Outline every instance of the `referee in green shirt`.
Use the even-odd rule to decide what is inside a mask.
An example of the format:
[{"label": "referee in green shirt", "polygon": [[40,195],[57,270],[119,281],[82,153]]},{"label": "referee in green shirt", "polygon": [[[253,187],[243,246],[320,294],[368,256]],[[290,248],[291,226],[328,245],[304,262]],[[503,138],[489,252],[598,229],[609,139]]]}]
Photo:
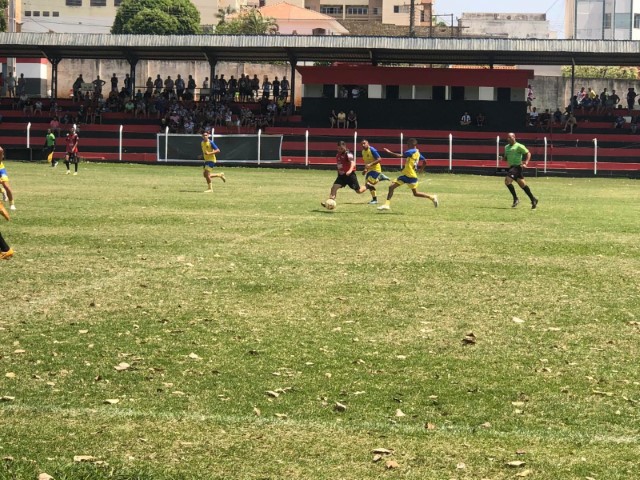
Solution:
[{"label": "referee in green shirt", "polygon": [[532,209],[536,209],[539,200],[533,195],[529,187],[526,183],[523,176],[523,169],[526,168],[531,157],[530,151],[522,144],[517,142],[514,133],[508,133],[507,138],[507,144],[505,147],[505,158],[509,166],[509,169],[505,178],[505,184],[512,195],[513,199],[512,209],[518,206],[519,200],[513,183],[514,179],[527,195],[531,201]]}]

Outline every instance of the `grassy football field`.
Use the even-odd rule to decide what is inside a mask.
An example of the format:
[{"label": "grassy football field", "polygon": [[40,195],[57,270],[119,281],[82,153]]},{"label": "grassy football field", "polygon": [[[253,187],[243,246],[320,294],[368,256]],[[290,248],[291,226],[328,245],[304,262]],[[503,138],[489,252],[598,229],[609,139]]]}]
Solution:
[{"label": "grassy football field", "polygon": [[420,190],[439,194],[440,208],[399,188],[388,213],[366,204],[370,195],[340,190],[335,212],[321,208],[336,174],[331,171],[226,168],[227,184],[214,179],[214,193],[206,194],[200,167],[81,164],[78,177],[64,175],[64,167],[6,162],[18,206],[10,222],[1,222],[0,230],[17,255],[0,264],[0,479],[37,479],[43,472],[56,479],[436,479],[636,479],[640,434],[640,182],[626,179],[528,178],[540,205],[532,212],[524,192],[516,210],[501,177],[434,174],[422,178]]}]

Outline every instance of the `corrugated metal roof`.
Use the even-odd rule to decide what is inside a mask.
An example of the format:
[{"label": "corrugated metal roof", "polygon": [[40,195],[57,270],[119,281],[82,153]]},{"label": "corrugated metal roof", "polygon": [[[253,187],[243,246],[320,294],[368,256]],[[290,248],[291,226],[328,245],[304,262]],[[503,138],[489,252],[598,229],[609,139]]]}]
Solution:
[{"label": "corrugated metal roof", "polygon": [[440,64],[569,65],[573,62],[578,65],[640,65],[640,41],[502,39],[490,38],[431,38],[342,36],[257,35],[253,36],[223,35],[167,36],[139,35],[15,33],[0,33],[0,56],[21,57],[91,58],[127,58],[169,60],[178,58],[182,60],[255,61],[332,61],[377,63]]}]

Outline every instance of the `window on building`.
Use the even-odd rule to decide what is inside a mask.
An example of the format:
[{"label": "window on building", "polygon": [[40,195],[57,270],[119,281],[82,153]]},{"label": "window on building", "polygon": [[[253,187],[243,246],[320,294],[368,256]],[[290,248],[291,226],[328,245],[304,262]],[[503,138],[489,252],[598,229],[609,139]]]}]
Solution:
[{"label": "window on building", "polygon": [[373,9],[373,15],[379,15],[379,8],[375,7]]},{"label": "window on building", "polygon": [[107,0],[90,0],[90,6],[95,7],[106,7],[107,5]]},{"label": "window on building", "polygon": [[348,6],[347,5],[346,10],[347,15],[368,15],[368,6]]},{"label": "window on building", "polygon": [[323,28],[316,28],[312,29],[312,35],[318,36],[325,35],[327,34],[326,30]]},{"label": "window on building", "polygon": [[32,15],[35,17],[39,17],[40,15],[40,11],[33,11]]},{"label": "window on building", "polygon": [[603,25],[605,29],[610,29],[612,25],[612,17],[610,13],[606,13],[604,14]]},{"label": "window on building", "polygon": [[24,11],[24,16],[27,17],[31,17],[32,13],[31,11]]},{"label": "window on building", "polygon": [[82,0],[66,0],[65,5],[68,6],[82,6]]},{"label": "window on building", "polygon": [[640,28],[640,14],[634,14],[634,28]]},{"label": "window on building", "polygon": [[54,11],[53,13],[52,11],[52,16],[55,17],[59,17],[59,15],[60,15],[58,11]]},{"label": "window on building", "polygon": [[400,6],[394,6],[393,9],[393,13],[400,13]]},{"label": "window on building", "polygon": [[122,1],[123,0],[114,0],[114,7],[119,7],[121,5]]},{"label": "window on building", "polygon": [[328,5],[324,6],[320,5],[320,13],[322,13],[328,15],[341,15],[343,11],[343,7],[341,6]]},{"label": "window on building", "polygon": [[47,17],[51,16],[50,15],[50,12],[48,11],[43,11],[42,14],[42,16]]}]

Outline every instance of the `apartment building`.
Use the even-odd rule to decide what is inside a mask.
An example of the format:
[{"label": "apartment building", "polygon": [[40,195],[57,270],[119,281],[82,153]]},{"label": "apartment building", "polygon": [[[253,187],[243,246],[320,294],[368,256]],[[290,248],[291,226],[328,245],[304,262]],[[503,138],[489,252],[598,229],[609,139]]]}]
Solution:
[{"label": "apartment building", "polygon": [[565,7],[565,37],[576,39],[619,40],[640,40],[640,0],[566,0]]}]

